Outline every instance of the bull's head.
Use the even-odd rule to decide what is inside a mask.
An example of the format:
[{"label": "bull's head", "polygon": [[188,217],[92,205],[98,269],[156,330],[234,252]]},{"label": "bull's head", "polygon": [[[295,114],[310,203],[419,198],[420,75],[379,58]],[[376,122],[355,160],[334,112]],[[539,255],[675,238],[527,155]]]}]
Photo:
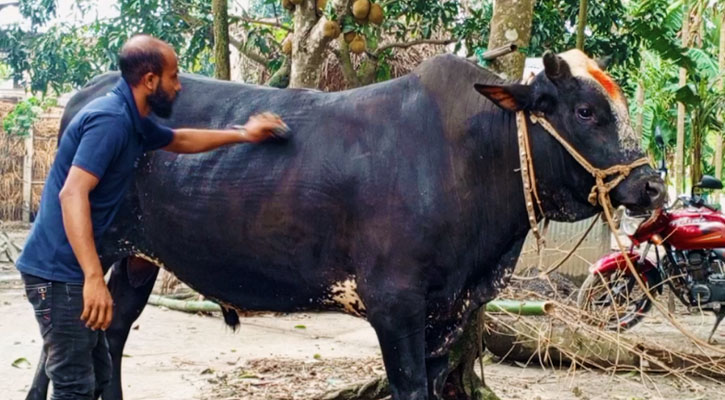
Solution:
[{"label": "bull's head", "polygon": [[[601,69],[597,63],[578,50],[572,50],[557,56],[547,52],[543,58],[545,70],[533,78],[529,85],[514,84],[504,85],[476,85],[477,90],[500,107],[509,111],[523,111],[543,115],[565,140],[570,144],[595,167],[603,169],[616,165],[629,164],[643,156],[639,141],[630,125],[626,100],[619,86]],[[541,128],[529,122],[532,152],[538,185],[547,215],[556,219],[567,220],[578,219],[595,211],[588,202],[588,194],[595,180],[554,139]],[[612,190],[611,199],[614,206],[623,205],[632,209],[648,209],[661,206],[665,197],[664,183],[648,164],[633,170],[628,177]]]}]

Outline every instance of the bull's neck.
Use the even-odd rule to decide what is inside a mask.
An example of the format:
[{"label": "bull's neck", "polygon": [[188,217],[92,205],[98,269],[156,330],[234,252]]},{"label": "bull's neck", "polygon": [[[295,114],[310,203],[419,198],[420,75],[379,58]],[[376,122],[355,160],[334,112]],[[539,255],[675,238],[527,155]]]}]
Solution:
[{"label": "bull's neck", "polygon": [[472,118],[467,134],[475,144],[467,148],[468,152],[467,157],[472,168],[476,171],[477,182],[474,186],[476,193],[481,240],[490,242],[492,237],[500,237],[495,241],[508,242],[513,238],[524,237],[529,229],[524,197],[518,152],[517,131],[515,114],[495,108],[487,112],[481,113]]},{"label": "bull's neck", "polygon": [[529,155],[532,159],[536,178],[536,188],[547,218],[559,221],[572,222],[584,219],[593,216],[597,210],[588,203],[588,196],[595,180],[567,151],[541,124],[534,124],[526,117],[531,150]]}]

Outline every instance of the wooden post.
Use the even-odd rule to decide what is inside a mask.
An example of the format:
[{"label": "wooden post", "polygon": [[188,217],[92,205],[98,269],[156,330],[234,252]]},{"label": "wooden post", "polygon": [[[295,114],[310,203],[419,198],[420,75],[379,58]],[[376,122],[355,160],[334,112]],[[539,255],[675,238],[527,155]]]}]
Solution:
[{"label": "wooden post", "polygon": [[[718,82],[718,89],[721,91],[725,90],[725,81],[722,77],[722,74],[725,73],[725,7],[722,7],[720,18],[721,18],[721,26],[719,44],[719,68],[721,75],[721,77]],[[722,170],[723,148],[723,133],[719,130],[716,134],[716,141],[715,148],[716,152],[715,157],[715,175],[718,180],[722,180]],[[720,202],[720,195],[721,191],[718,190],[714,192],[715,194],[715,202],[719,204]],[[721,110],[721,116],[723,115]]]},{"label": "wooden post", "polygon": [[33,178],[32,169],[34,156],[33,133],[33,128],[31,128],[28,135],[24,140],[25,148],[25,154],[23,160],[23,171],[22,200],[22,222],[30,222],[32,189],[32,176]]},{"label": "wooden post", "polygon": [[584,49],[585,31],[587,16],[588,4],[588,0],[580,0],[579,12],[577,25],[576,48],[583,51]]},{"label": "wooden post", "polygon": [[[675,179],[676,193],[680,193],[684,192],[684,157],[685,115],[686,109],[683,103],[677,102],[677,135],[675,159]],[[686,0],[684,7],[685,11],[683,17],[681,34],[682,40],[682,47],[689,47],[689,27],[691,10]],[[684,68],[680,68],[679,75],[679,87],[687,85],[687,70]]]}]

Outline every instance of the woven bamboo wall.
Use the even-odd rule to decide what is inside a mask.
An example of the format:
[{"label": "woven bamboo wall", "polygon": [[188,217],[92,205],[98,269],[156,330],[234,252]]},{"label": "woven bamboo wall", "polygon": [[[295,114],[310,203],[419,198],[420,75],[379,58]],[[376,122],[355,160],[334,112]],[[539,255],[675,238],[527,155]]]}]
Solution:
[{"label": "woven bamboo wall", "polygon": [[[0,221],[19,221],[22,217],[23,159],[25,152],[24,138],[8,136],[2,129],[2,124],[0,124]],[[45,178],[54,159],[56,150],[57,135],[62,109],[53,109],[37,121],[34,127],[34,132],[33,182],[31,200],[31,216],[37,212]],[[13,109],[14,104],[0,101],[0,120]]]}]

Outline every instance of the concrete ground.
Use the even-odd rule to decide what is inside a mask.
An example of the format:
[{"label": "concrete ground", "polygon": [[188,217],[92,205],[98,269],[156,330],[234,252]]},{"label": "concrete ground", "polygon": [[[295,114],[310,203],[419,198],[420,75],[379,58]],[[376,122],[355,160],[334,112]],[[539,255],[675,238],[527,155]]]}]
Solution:
[{"label": "concrete ground", "polygon": [[[228,397],[215,397],[218,379],[209,379],[223,375],[238,376],[247,361],[258,359],[304,360],[351,359],[369,360],[380,355],[374,332],[366,321],[341,314],[327,313],[313,314],[305,313],[277,316],[271,314],[242,318],[240,329],[235,333],[225,326],[221,318],[187,314],[149,306],[135,324],[126,347],[123,369],[123,382],[126,398],[135,400],[194,399],[212,400],[253,398],[244,396]],[[485,368],[487,382],[502,399],[551,400],[597,400],[690,399],[725,400],[725,387],[722,383],[697,380],[695,387],[686,387],[670,378],[655,375],[615,374],[597,372],[542,369],[535,364],[527,367],[506,363],[493,363]],[[30,306],[25,297],[19,275],[12,264],[0,262],[0,400],[22,400],[32,379],[40,348],[40,334]],[[685,340],[680,333],[654,315],[635,330],[638,334],[676,342]],[[699,336],[706,336],[713,318],[688,315],[684,320]],[[721,343],[725,343],[725,325],[714,337]],[[13,362],[24,357],[29,363],[14,367]],[[21,238],[24,233],[20,232],[14,235]]]}]

